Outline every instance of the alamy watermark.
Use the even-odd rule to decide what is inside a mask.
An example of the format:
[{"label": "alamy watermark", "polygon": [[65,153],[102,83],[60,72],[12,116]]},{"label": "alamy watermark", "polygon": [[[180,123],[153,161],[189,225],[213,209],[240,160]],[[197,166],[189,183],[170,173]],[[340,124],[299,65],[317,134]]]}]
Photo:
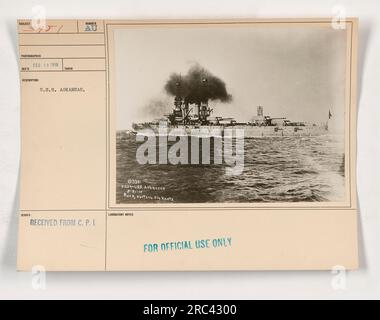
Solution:
[{"label": "alamy watermark", "polygon": [[34,31],[39,31],[37,32],[46,31],[48,27],[46,21],[46,7],[41,5],[37,5],[32,7],[32,14],[31,25]]},{"label": "alamy watermark", "polygon": [[340,5],[337,5],[332,8],[332,15],[333,13],[331,24],[333,29],[338,30],[345,30],[346,28],[346,20],[347,18],[346,9],[344,6]]},{"label": "alamy watermark", "polygon": [[31,284],[33,289],[36,290],[45,290],[46,288],[46,269],[44,266],[40,265],[36,265],[32,267],[32,275]]},{"label": "alamy watermark", "polygon": [[345,290],[347,286],[346,284],[347,280],[346,269],[345,267],[340,265],[337,265],[333,267],[331,273],[332,271],[333,276],[331,282],[331,286],[333,289],[334,290]]},{"label": "alamy watermark", "polygon": [[177,127],[169,130],[165,121],[158,125],[158,130],[147,128],[138,132],[136,138],[136,142],[142,142],[137,149],[136,154],[136,159],[139,164],[143,164],[200,165],[208,165],[212,163],[218,165],[226,164],[226,175],[241,175],[244,169],[244,129],[218,128],[213,128],[207,127],[195,128]]}]

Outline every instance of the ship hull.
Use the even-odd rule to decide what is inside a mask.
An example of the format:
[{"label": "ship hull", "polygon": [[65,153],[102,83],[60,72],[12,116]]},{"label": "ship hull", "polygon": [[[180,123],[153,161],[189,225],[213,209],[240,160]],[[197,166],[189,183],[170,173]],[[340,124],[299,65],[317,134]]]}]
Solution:
[{"label": "ship hull", "polygon": [[163,129],[156,125],[148,125],[134,125],[134,131],[136,134],[151,135],[174,135],[203,136],[208,133],[212,136],[224,136],[227,132],[233,136],[235,136],[239,131],[239,135],[244,129],[244,137],[247,138],[272,137],[295,136],[316,136],[328,134],[328,130],[326,126],[254,126],[246,125],[224,126],[218,126],[214,125],[210,126],[168,126]]}]

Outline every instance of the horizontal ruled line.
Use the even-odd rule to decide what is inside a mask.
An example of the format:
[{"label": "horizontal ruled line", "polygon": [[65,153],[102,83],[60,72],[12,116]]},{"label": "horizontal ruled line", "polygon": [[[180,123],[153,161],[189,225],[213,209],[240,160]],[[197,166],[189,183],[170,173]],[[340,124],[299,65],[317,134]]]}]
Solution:
[{"label": "horizontal ruled line", "polygon": [[41,35],[52,34],[56,35],[63,34],[80,34],[95,35],[104,34],[104,32],[70,32],[46,32],[42,33],[36,32],[18,32],[18,34],[26,34]]},{"label": "horizontal ruled line", "polygon": [[53,46],[53,47],[58,46],[74,46],[78,47],[85,46],[105,46],[105,44],[33,44],[35,45],[27,44],[21,44],[18,46],[23,47],[27,47],[42,46],[46,47]]},{"label": "horizontal ruled line", "polygon": [[20,57],[20,59],[106,59],[105,55],[104,57],[64,57],[66,58],[58,57],[44,57]]},{"label": "horizontal ruled line", "polygon": [[20,72],[30,73],[31,72],[104,72],[107,70],[21,70]]}]

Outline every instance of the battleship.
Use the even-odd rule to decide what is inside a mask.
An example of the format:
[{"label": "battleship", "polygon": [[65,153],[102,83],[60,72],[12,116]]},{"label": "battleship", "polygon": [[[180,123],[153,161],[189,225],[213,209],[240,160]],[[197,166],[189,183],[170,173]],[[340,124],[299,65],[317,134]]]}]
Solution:
[{"label": "battleship", "polygon": [[[208,101],[203,102],[191,105],[187,103],[179,96],[174,97],[174,106],[172,112],[164,115],[164,117],[149,122],[135,123],[132,124],[132,133],[137,134],[149,129],[159,135],[160,126],[166,126],[169,132],[172,129],[179,129],[184,131],[188,135],[194,134],[197,130],[202,131],[216,132],[221,136],[226,129],[243,129],[245,138],[285,136],[311,136],[327,134],[329,130],[328,120],[325,123],[319,124],[303,122],[295,122],[290,120],[285,117],[272,117],[264,114],[264,106],[257,106],[257,114],[251,118],[248,122],[238,122],[232,117],[227,118],[218,116],[211,116],[215,110],[210,107]],[[329,110],[328,119],[332,117]]]},{"label": "battleship", "polygon": [[[232,97],[227,91],[224,81],[198,65],[193,65],[184,77],[180,74],[172,73],[165,86],[166,93],[174,97],[174,101],[172,109],[169,114],[163,114],[161,118],[149,122],[137,123],[132,123],[133,133],[152,132],[158,135],[160,126],[165,126],[169,132],[173,129],[177,129],[181,130],[188,135],[194,135],[194,132],[200,131],[204,132],[207,131],[223,135],[226,129],[236,133],[238,129],[244,129],[244,137],[300,136],[310,136],[328,134],[328,120],[324,123],[320,124],[292,121],[284,117],[273,117],[264,114],[264,106],[257,106],[256,115],[252,117],[246,122],[238,122],[232,117],[221,117],[214,114],[215,106],[210,108],[210,101],[219,101],[223,103],[227,103],[231,101]],[[330,110],[328,114],[328,119],[332,118]]]}]

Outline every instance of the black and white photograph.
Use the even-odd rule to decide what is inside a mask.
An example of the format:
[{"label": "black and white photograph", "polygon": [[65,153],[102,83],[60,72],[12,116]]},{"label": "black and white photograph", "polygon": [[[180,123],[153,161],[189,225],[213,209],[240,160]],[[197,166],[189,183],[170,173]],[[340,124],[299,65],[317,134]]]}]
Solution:
[{"label": "black and white photograph", "polygon": [[116,77],[116,121],[117,125],[116,144],[116,203],[231,203],[314,202],[337,202],[345,200],[345,120],[346,32],[328,25],[297,25],[244,24],[236,26],[217,25],[133,27],[114,30]]}]

